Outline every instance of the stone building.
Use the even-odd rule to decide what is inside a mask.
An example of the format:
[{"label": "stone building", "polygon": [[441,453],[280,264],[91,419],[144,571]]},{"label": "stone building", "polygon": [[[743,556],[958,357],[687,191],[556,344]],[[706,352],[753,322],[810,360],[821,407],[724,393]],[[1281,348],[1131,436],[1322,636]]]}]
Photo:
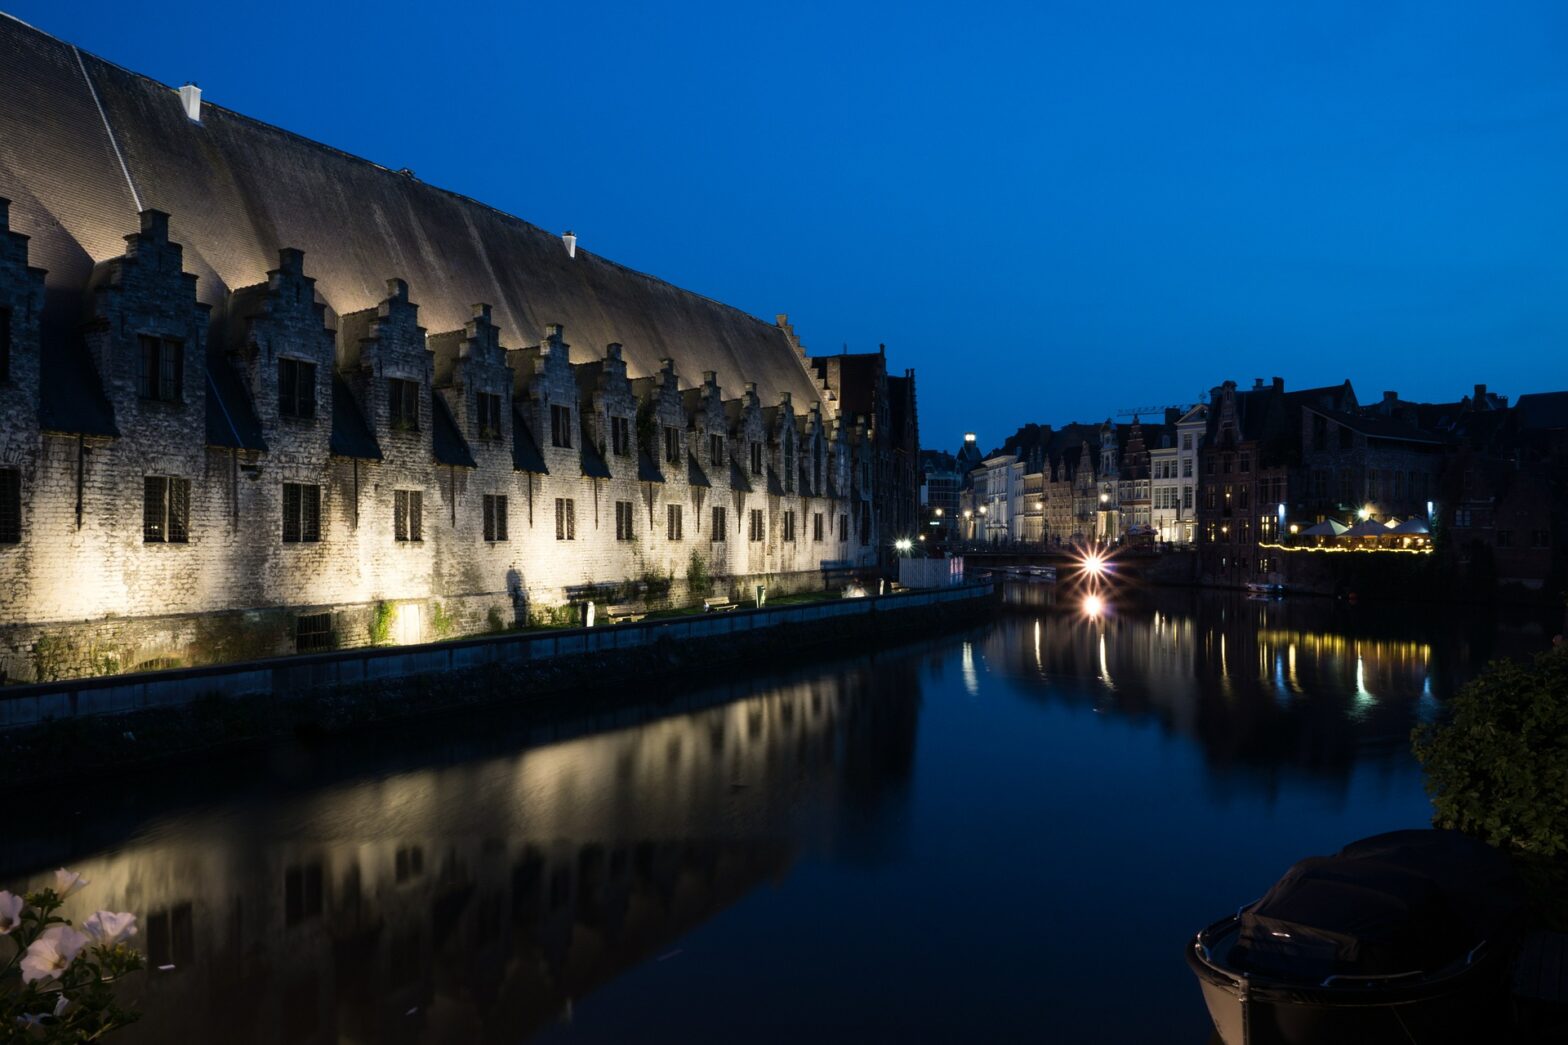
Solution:
[{"label": "stone building", "polygon": [[772,324],[601,258],[568,241],[467,199],[204,102],[195,88],[172,90],[0,16],[0,195],[15,202],[0,208],[0,590],[0,675],[19,678],[164,666],[380,641],[420,641],[555,618],[581,599],[670,599],[820,584],[823,564],[874,564],[888,526],[912,526],[916,504],[914,374],[889,379],[880,353],[868,397],[807,354],[784,316]]}]

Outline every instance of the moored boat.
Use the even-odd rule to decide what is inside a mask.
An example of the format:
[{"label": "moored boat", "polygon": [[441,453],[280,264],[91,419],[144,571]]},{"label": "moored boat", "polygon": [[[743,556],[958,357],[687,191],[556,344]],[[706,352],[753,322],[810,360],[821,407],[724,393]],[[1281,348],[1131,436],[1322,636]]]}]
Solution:
[{"label": "moored boat", "polygon": [[1506,977],[1517,936],[1521,891],[1505,856],[1480,841],[1450,831],[1416,830],[1379,835],[1351,844],[1333,856],[1309,858],[1294,865],[1261,899],[1199,932],[1188,946],[1186,960],[1198,979],[1214,1025],[1225,1045],[1352,1045],[1388,1042],[1454,1043],[1492,1040],[1494,1027],[1505,1018]]}]

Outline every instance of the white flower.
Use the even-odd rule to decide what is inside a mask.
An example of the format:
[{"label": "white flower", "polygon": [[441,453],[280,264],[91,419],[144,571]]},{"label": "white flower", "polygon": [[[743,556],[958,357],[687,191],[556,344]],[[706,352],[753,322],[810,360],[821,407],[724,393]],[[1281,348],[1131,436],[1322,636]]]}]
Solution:
[{"label": "white flower", "polygon": [[126,912],[115,913],[105,910],[100,910],[87,918],[82,927],[99,945],[111,947],[124,941],[137,934],[136,915]]},{"label": "white flower", "polygon": [[0,935],[8,934],[20,924],[20,915],[24,905],[23,898],[8,891],[0,891]]},{"label": "white flower", "polygon": [[53,890],[57,897],[62,901],[85,886],[91,883],[81,875],[63,868],[60,868],[55,872]]},{"label": "white flower", "polygon": [[38,980],[59,978],[91,940],[87,935],[65,925],[53,925],[46,929],[28,948],[20,963],[23,983],[30,983]]},{"label": "white flower", "polygon": [[57,1018],[61,1017],[71,1004],[67,997],[62,993],[59,997],[53,1010],[53,1015]]}]

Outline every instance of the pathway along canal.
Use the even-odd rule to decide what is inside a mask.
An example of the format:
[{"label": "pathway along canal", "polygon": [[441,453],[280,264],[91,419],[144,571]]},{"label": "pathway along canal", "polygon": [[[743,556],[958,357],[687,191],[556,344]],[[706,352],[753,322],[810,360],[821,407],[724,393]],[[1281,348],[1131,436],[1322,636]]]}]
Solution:
[{"label": "pathway along canal", "polygon": [[93,880],[66,912],[80,919],[99,905],[138,911],[154,965],[140,994],[146,1018],[119,1042],[596,1042],[915,1041],[1208,1042],[1210,1028],[1181,950],[1194,929],[1262,892],[1291,861],[1377,831],[1425,824],[1429,812],[1407,735],[1488,658],[1541,649],[1556,620],[1160,591],[1091,618],[1040,586],[1015,588],[995,624],[964,635],[703,693],[614,721],[530,723],[520,714],[472,715],[317,748],[289,745],[223,764],[140,773],[127,786],[59,792],[46,809],[9,810],[0,886],[35,884],[62,862]]}]

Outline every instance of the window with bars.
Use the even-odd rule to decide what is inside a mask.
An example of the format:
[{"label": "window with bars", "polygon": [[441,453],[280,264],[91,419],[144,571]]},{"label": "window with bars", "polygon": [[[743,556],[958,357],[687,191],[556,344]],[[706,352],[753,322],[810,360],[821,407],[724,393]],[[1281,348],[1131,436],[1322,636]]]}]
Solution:
[{"label": "window with bars", "polygon": [[296,651],[301,653],[326,651],[334,648],[332,621],[331,612],[296,616]]},{"label": "window with bars", "polygon": [[419,382],[398,378],[389,378],[388,383],[389,418],[392,429],[398,431],[419,431]]},{"label": "window with bars", "polygon": [[0,469],[0,544],[12,544],[19,543],[21,539],[20,471],[16,469]]},{"label": "window with bars", "polygon": [[171,477],[149,476],[144,478],[144,543],[187,543],[189,538],[190,483],[187,479]]},{"label": "window with bars", "polygon": [[765,538],[765,526],[763,510],[757,509],[751,509],[749,515],[749,529],[748,534],[750,542],[762,542]]},{"label": "window with bars", "polygon": [[551,434],[552,446],[562,448],[572,448],[571,419],[571,411],[569,406],[551,405]]},{"label": "window with bars", "polygon": [[478,392],[476,396],[477,424],[478,437],[483,440],[499,440],[502,436],[502,396],[495,393]]},{"label": "window with bars", "polygon": [[672,426],[665,426],[664,431],[665,453],[665,460],[669,463],[678,465],[681,461],[681,432],[679,428]]},{"label": "window with bars", "polygon": [[282,540],[286,543],[316,542],[320,540],[320,486],[314,485],[283,483],[283,521]]},{"label": "window with bars", "polygon": [[575,540],[575,507],[574,500],[569,498],[556,498],[555,503],[555,527],[557,540]]},{"label": "window with bars", "polygon": [[782,540],[785,542],[795,542],[795,511],[788,510],[783,513],[782,526]]},{"label": "window with bars", "polygon": [[488,542],[503,542],[508,540],[508,508],[507,495],[483,495],[483,539]]},{"label": "window with bars", "polygon": [[9,383],[12,341],[12,313],[10,309],[0,309],[0,384]]},{"label": "window with bars", "polygon": [[818,512],[813,514],[813,540],[821,543],[824,539],[824,516],[822,512]]},{"label": "window with bars", "polygon": [[716,466],[722,464],[725,456],[724,437],[719,434],[709,434],[710,464]]},{"label": "window with bars", "polygon": [[630,439],[630,423],[629,418],[622,416],[611,416],[610,423],[612,452],[618,456],[629,456],[631,452]]},{"label": "window with bars", "polygon": [[616,527],[616,540],[621,541],[630,541],[634,539],[633,516],[634,506],[632,501],[616,501],[615,505]]},{"label": "window with bars", "polygon": [[710,540],[714,543],[725,543],[727,524],[726,519],[727,513],[725,507],[715,506],[712,510],[712,524],[710,532]]},{"label": "window with bars", "polygon": [[763,472],[763,444],[760,442],[750,442],[750,470],[752,475],[761,475]]},{"label": "window with bars", "polygon": [[178,402],[182,400],[183,382],[183,344],[180,340],[143,335],[139,339],[138,395],[144,399],[166,402]]},{"label": "window with bars", "polygon": [[315,416],[316,364],[295,359],[283,358],[278,362],[278,406],[280,416],[301,419],[310,419]]},{"label": "window with bars", "polygon": [[396,490],[394,494],[394,536],[396,542],[422,542],[422,491]]},{"label": "window with bars", "polygon": [[668,504],[667,509],[667,540],[678,541],[683,539],[683,517],[682,506],[677,504]]}]

